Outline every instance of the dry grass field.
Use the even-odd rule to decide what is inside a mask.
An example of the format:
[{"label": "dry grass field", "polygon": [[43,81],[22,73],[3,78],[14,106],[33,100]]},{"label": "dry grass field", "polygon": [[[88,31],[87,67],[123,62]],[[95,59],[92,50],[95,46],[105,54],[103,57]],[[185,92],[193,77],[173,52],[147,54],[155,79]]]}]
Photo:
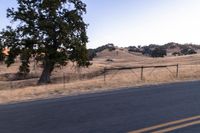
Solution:
[{"label": "dry grass field", "polygon": [[[79,69],[75,67],[71,62],[65,67],[55,69],[52,75],[52,84],[46,85],[37,86],[36,84],[39,76],[41,72],[41,68],[32,61],[31,68],[31,72],[29,78],[25,80],[15,80],[14,75],[18,69],[19,63],[15,64],[9,68],[8,68],[3,64],[0,65],[0,104],[7,103],[16,102],[30,100],[57,97],[71,95],[76,95],[80,94],[111,90],[122,87],[137,86],[163,83],[183,81],[190,80],[196,80],[200,79],[200,54],[185,56],[174,57],[156,58],[152,58],[143,56],[139,54],[134,53],[130,53],[125,49],[119,49],[110,52],[106,50],[98,54],[97,58],[92,61],[93,65],[88,68],[83,68]],[[104,68],[119,67],[145,66],[160,65],[172,65],[179,64],[179,76],[180,77],[176,78],[176,67],[158,68],[148,68],[144,69],[144,77],[142,81],[140,76],[141,74],[141,69],[137,69],[118,71],[110,71],[106,72],[105,82],[104,79]]]}]

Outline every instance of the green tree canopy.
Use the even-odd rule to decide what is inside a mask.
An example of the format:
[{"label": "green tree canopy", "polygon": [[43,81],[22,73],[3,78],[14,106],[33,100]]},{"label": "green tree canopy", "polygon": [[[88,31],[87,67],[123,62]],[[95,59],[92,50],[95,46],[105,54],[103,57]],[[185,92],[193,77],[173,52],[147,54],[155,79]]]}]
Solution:
[{"label": "green tree canopy", "polygon": [[[19,55],[21,60],[20,72],[25,73],[29,72],[29,61],[31,57],[37,57],[35,58],[43,62],[43,71],[40,78],[38,82],[39,84],[48,83],[50,82],[50,76],[56,64],[64,65],[68,60],[75,62],[80,66],[89,66],[86,44],[88,40],[86,33],[87,24],[83,21],[83,16],[86,12],[86,4],[79,0],[17,0],[18,4],[18,9],[10,8],[7,11],[7,17],[11,18],[13,23],[15,21],[18,25],[14,28],[8,26],[8,27],[1,32],[1,39],[2,44],[10,49],[9,55],[6,59],[6,63],[9,67],[13,62],[14,64],[14,59]],[[42,56],[42,58],[37,58]]]}]

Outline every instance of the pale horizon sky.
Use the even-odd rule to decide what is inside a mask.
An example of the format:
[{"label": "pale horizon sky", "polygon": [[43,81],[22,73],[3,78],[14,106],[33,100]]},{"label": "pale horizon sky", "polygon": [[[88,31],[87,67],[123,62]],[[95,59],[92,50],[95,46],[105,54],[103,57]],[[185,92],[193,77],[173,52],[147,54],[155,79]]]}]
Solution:
[{"label": "pale horizon sky", "polygon": [[[85,20],[89,25],[88,30],[89,43],[87,44],[88,48],[95,48],[99,46],[104,45],[108,43],[113,43],[120,47],[144,45],[153,44],[165,44],[169,42],[186,43],[191,43],[200,44],[200,0],[83,0],[87,5],[87,14],[83,16]],[[16,7],[16,0],[1,0],[0,9],[0,15],[1,19],[0,24],[0,29],[5,28],[6,25],[9,25],[9,21],[6,17],[6,9],[9,7]]]}]

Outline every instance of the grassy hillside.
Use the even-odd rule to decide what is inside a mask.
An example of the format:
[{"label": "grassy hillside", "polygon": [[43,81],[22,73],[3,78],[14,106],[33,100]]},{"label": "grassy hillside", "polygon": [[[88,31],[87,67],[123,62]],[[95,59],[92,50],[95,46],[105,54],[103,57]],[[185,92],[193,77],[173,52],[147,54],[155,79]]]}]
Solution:
[{"label": "grassy hillside", "polygon": [[[19,61],[8,69],[5,64],[0,64],[0,103],[42,98],[46,98],[69,95],[75,95],[85,93],[108,90],[121,87],[130,86],[135,86],[147,84],[156,84],[161,83],[200,79],[200,54],[189,55],[181,56],[167,56],[163,58],[151,58],[151,57],[142,55],[142,53],[135,52],[131,52],[126,48],[116,48],[111,50],[105,49],[97,53],[95,57],[92,62],[92,65],[88,68],[78,68],[74,66],[74,64],[70,63],[65,67],[59,67],[55,69],[52,75],[52,84],[40,86],[36,85],[38,78],[41,73],[41,68],[40,64],[35,64],[33,60],[31,63],[31,73],[27,79],[19,80],[15,80],[15,73],[18,71]],[[178,80],[175,76],[176,68],[174,67],[154,69],[144,69],[144,79],[142,82],[140,79],[141,70],[139,69],[134,70],[114,71],[110,71],[106,73],[106,82],[104,82],[104,68],[117,67],[137,66],[158,65],[166,65],[169,64],[179,64],[179,76]]]}]

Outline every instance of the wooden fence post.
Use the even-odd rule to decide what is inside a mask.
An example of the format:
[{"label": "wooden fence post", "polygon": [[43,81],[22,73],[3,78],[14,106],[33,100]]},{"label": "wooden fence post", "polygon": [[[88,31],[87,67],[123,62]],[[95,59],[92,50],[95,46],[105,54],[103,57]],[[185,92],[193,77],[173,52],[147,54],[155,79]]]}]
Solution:
[{"label": "wooden fence post", "polygon": [[143,71],[144,67],[142,65],[141,70],[141,79],[143,82],[143,73],[144,69]]},{"label": "wooden fence post", "polygon": [[66,80],[66,76],[64,72],[63,74],[63,88],[65,89]]},{"label": "wooden fence post", "polygon": [[176,70],[176,78],[180,77],[179,76],[179,64],[177,64],[176,67],[177,67]]},{"label": "wooden fence post", "polygon": [[103,71],[104,75],[104,85],[106,81],[106,68],[104,66],[104,73]]}]

